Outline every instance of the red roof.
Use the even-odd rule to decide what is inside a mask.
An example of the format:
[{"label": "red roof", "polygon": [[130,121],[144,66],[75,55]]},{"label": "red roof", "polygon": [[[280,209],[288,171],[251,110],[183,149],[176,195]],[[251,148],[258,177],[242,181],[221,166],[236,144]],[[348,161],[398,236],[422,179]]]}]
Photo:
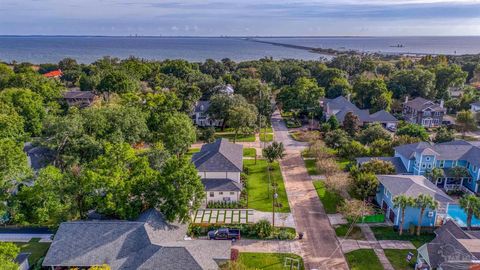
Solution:
[{"label": "red roof", "polygon": [[50,78],[52,78],[53,76],[53,78],[62,76],[63,74],[61,70],[56,70],[43,74],[43,76]]}]

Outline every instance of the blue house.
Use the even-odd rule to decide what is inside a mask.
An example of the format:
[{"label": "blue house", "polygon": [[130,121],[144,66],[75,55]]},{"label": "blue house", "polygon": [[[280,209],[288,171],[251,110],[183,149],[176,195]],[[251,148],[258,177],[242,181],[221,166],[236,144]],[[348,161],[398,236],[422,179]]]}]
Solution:
[{"label": "blue house", "polygon": [[[400,158],[408,173],[415,175],[423,175],[435,168],[441,168],[444,172],[444,176],[435,180],[435,184],[439,187],[445,190],[460,189],[466,192],[473,193],[477,193],[479,189],[480,171],[480,141],[473,142],[469,142],[461,140],[454,141],[436,144],[432,144],[425,142],[403,145],[396,147],[394,156]],[[469,176],[457,178],[452,175],[452,168],[457,166],[466,168],[469,172]]]},{"label": "blue house", "polygon": [[[450,204],[455,202],[439,188],[429,180],[423,176],[417,175],[376,175],[379,182],[379,186],[375,198],[376,202],[380,205],[386,216],[396,227],[401,223],[401,208],[394,208],[393,198],[403,194],[410,197],[415,198],[422,194],[429,195],[439,203],[439,207],[435,210],[431,209],[426,209],[422,220],[422,226],[440,226],[447,218],[447,210]],[[405,210],[405,215],[404,226],[407,227],[411,224],[416,225],[419,223],[420,208],[410,207]]]}]

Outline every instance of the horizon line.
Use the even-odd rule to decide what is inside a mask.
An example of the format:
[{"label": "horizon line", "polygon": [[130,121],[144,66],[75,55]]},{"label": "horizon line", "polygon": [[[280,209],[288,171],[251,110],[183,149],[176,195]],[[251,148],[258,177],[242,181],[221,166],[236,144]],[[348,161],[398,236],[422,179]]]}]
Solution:
[{"label": "horizon line", "polygon": [[93,35],[89,34],[83,35],[59,34],[29,34],[21,35],[0,34],[0,37],[117,37],[140,38],[365,38],[388,37],[480,37],[480,35],[296,35],[298,36],[292,35],[139,35],[135,34],[127,35]]}]

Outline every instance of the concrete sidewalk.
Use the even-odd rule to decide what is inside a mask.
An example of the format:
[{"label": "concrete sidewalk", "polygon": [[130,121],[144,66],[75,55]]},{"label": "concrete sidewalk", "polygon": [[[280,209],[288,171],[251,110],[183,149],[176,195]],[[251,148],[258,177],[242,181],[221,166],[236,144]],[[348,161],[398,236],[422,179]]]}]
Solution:
[{"label": "concrete sidewalk", "polygon": [[30,234],[10,233],[4,233],[0,234],[0,242],[28,242],[33,238],[40,238],[40,242],[52,242],[51,238],[54,234]]},{"label": "concrete sidewalk", "polygon": [[244,240],[239,240],[232,244],[232,248],[238,249],[241,252],[250,252],[273,253],[293,253],[299,255],[301,254],[301,249],[300,242],[303,240],[282,240],[284,241],[276,240],[253,240],[248,239]]},{"label": "concrete sidewalk", "polygon": [[343,253],[347,253],[354,250],[363,249],[372,249],[376,248],[387,249],[415,249],[415,247],[412,243],[408,241],[390,240],[370,241],[366,240],[341,239],[339,239]]}]

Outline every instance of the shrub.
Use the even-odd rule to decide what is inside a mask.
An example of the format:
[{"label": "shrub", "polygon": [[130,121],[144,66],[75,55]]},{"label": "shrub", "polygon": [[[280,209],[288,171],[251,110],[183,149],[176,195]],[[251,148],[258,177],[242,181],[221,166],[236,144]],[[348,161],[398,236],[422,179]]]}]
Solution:
[{"label": "shrub", "polygon": [[233,261],[237,261],[239,254],[239,250],[237,249],[231,249],[231,253],[230,260]]},{"label": "shrub", "polygon": [[334,159],[330,158],[327,159],[317,159],[316,164],[318,173],[321,174],[323,174],[327,176],[327,177],[335,174],[339,172],[340,172],[338,165]]},{"label": "shrub", "polygon": [[347,220],[358,221],[359,218],[363,215],[371,215],[375,214],[374,208],[371,205],[360,200],[353,199],[351,200],[345,200],[342,205],[338,208],[339,212],[343,214],[347,219]]},{"label": "shrub", "polygon": [[272,226],[268,220],[264,219],[263,219],[254,224],[253,230],[258,237],[261,238],[265,238],[271,235],[272,233]]}]

